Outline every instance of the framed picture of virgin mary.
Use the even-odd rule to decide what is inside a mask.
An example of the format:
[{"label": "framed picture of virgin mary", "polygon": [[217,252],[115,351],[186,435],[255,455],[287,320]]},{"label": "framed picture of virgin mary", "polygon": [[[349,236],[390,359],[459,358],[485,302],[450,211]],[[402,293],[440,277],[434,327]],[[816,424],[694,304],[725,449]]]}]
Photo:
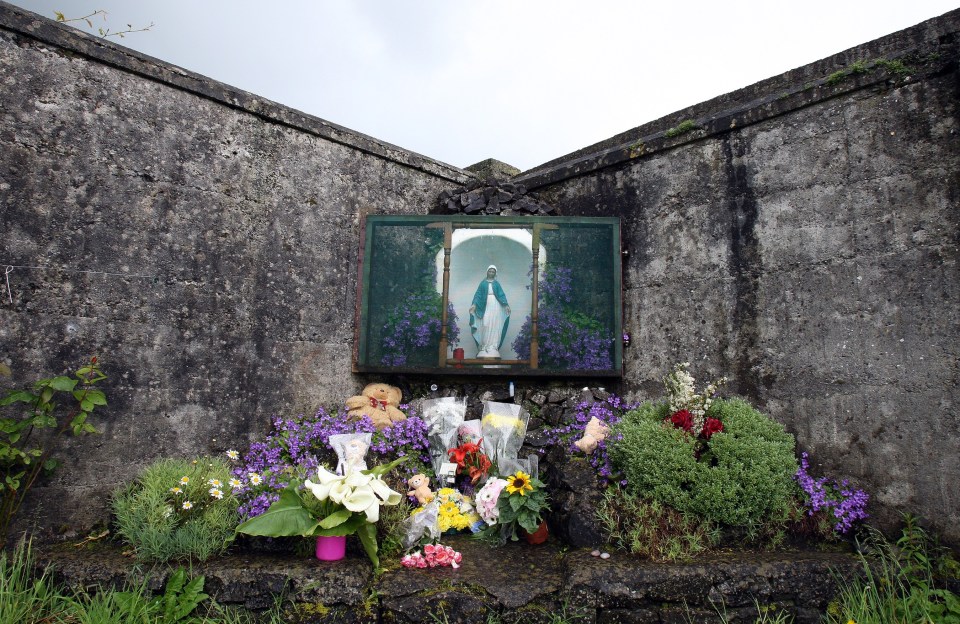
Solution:
[{"label": "framed picture of virgin mary", "polygon": [[354,370],[358,372],[411,372],[471,375],[620,376],[622,369],[622,312],[619,220],[614,218],[473,217],[459,216],[370,216],[365,219],[361,239],[361,264],[357,300]]}]

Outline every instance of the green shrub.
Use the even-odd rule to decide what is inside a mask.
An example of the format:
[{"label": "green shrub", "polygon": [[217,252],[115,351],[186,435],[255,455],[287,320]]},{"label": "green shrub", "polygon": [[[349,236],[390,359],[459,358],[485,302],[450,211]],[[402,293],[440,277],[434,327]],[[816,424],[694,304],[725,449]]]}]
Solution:
[{"label": "green shrub", "polygon": [[705,416],[722,421],[723,431],[710,437],[708,448],[697,457],[703,443],[694,436],[663,421],[670,415],[666,404],[646,403],[626,415],[615,429],[612,456],[615,465],[626,475],[629,489],[634,493],[723,525],[746,526],[784,520],[793,504],[792,498],[796,491],[792,478],[797,470],[793,436],[785,432],[782,426],[760,413],[743,400],[718,400],[713,402]]},{"label": "green shrub", "polygon": [[176,559],[190,559],[203,560],[224,550],[238,522],[237,502],[228,484],[230,473],[228,466],[218,459],[202,458],[192,462],[175,459],[162,459],[145,469],[137,480],[115,493],[113,503],[119,534],[135,549],[137,558],[146,561],[166,561]]}]

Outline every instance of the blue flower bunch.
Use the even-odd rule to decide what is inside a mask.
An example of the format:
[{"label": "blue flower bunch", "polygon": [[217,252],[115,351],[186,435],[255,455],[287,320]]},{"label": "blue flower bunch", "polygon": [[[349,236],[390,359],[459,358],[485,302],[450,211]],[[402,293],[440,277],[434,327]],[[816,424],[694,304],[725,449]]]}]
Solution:
[{"label": "blue flower bunch", "polygon": [[[388,366],[403,366],[408,364],[411,357],[418,350],[439,345],[441,330],[441,314],[442,298],[439,293],[429,290],[414,293],[406,297],[388,314],[383,333],[381,364]],[[447,314],[447,336],[448,344],[455,345],[459,343],[460,330],[457,323],[458,319],[452,303],[448,303]],[[437,354],[427,349],[426,357],[435,358]]]},{"label": "blue flower bunch", "polygon": [[851,488],[847,480],[837,481],[823,477],[815,479],[807,473],[809,468],[808,453],[802,452],[800,466],[794,478],[806,495],[804,506],[808,508],[808,515],[812,516],[821,510],[832,513],[836,521],[833,528],[837,533],[844,534],[848,532],[856,521],[866,519],[868,515],[866,509],[870,497],[864,490]]},{"label": "blue flower bunch", "polygon": [[[320,465],[336,465],[336,456],[328,440],[332,435],[350,433],[372,433],[371,444],[367,457],[368,465],[383,464],[399,457],[410,455],[411,459],[401,466],[407,476],[421,472],[432,475],[428,450],[427,425],[411,411],[407,409],[408,418],[379,432],[368,417],[353,421],[348,420],[344,410],[331,414],[322,407],[311,417],[299,416],[287,419],[276,416],[272,422],[273,428],[264,441],[253,442],[232,473],[233,477],[229,483],[240,503],[238,510],[241,517],[248,518],[262,514],[278,499],[282,490],[294,479],[302,480],[312,475]],[[401,410],[409,407],[401,404]]]},{"label": "blue flower bunch", "polygon": [[[613,338],[598,321],[573,308],[573,269],[557,266],[549,266],[540,274],[538,321],[538,359],[541,366],[549,368],[564,368],[572,370],[607,370],[612,368],[612,353]],[[528,315],[512,346],[520,359],[529,359],[532,336],[532,319]]]},{"label": "blue flower bunch", "polygon": [[601,484],[605,486],[615,482],[624,487],[628,483],[614,468],[608,452],[608,445],[620,440],[623,436],[613,430],[613,425],[618,424],[625,413],[637,407],[635,403],[628,403],[616,395],[611,395],[605,399],[594,403],[580,402],[576,407],[573,420],[567,424],[545,430],[548,442],[553,446],[564,446],[569,453],[580,453],[579,449],[574,445],[575,441],[583,436],[588,422],[595,417],[611,428],[611,436],[598,442],[597,447],[589,457],[589,461],[596,471]]}]

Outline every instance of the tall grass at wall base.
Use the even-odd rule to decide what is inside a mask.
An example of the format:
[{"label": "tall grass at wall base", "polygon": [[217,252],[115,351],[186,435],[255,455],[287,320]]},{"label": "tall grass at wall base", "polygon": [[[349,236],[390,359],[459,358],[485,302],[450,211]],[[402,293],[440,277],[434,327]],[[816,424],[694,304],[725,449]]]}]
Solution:
[{"label": "tall grass at wall base", "polygon": [[832,624],[847,624],[851,621],[862,624],[960,624],[960,596],[946,588],[950,579],[956,584],[960,567],[947,550],[940,548],[920,526],[915,518],[908,516],[900,539],[892,543],[877,531],[871,530],[861,555],[862,575],[854,580],[841,582],[837,598],[829,605],[826,621]]}]

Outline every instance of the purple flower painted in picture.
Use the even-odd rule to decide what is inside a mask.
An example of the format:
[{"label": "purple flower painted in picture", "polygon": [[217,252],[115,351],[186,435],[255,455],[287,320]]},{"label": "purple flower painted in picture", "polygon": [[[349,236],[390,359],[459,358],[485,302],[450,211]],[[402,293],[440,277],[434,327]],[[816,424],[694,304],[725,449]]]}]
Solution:
[{"label": "purple flower painted in picture", "polygon": [[[561,368],[571,370],[608,370],[613,367],[612,350],[614,339],[611,330],[579,309],[575,300],[573,285],[574,279],[572,269],[556,266],[549,266],[540,274],[538,320],[538,361],[542,368]],[[520,359],[529,359],[532,339],[532,319],[528,315],[512,346]]]},{"label": "purple flower painted in picture", "polygon": [[[407,297],[389,313],[383,332],[381,365],[390,366],[402,366],[417,363],[412,361],[418,353],[428,360],[436,358],[436,348],[440,342],[442,321],[441,316],[442,296],[434,291],[412,293]],[[447,343],[452,346],[458,344],[460,332],[457,315],[452,304],[447,305]]]}]

